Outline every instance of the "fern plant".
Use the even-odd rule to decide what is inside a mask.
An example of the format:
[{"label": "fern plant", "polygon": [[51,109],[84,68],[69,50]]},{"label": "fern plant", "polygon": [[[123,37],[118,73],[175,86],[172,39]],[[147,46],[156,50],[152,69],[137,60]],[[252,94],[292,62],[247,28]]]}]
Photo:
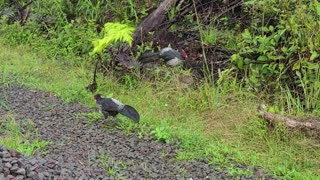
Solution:
[{"label": "fern plant", "polygon": [[131,36],[135,28],[130,26],[126,24],[116,23],[107,23],[104,25],[103,32],[102,30],[104,37],[101,39],[96,39],[92,41],[94,48],[92,52],[90,54],[92,55],[98,53],[98,54],[102,52],[104,48],[105,48],[113,44],[120,42],[125,42],[129,44],[131,47],[133,39],[132,36]]}]

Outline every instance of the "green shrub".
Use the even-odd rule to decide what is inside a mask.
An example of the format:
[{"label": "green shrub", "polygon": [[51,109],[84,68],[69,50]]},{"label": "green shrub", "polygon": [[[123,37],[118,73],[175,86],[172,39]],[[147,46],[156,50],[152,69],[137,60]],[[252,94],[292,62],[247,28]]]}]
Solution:
[{"label": "green shrub", "polygon": [[239,70],[247,87],[256,91],[266,90],[270,93],[274,93],[284,87],[288,87],[296,99],[297,98],[301,99],[303,107],[307,110],[319,109],[318,103],[310,103],[308,99],[313,98],[313,101],[319,101],[319,94],[316,89],[320,80],[318,74],[319,65],[320,39],[320,26],[319,22],[320,12],[320,3],[315,1],[297,1],[285,3],[277,0],[267,1],[260,1],[252,0],[245,3],[248,8],[252,17],[251,27],[243,31],[238,47],[238,52],[231,57],[232,62]]}]

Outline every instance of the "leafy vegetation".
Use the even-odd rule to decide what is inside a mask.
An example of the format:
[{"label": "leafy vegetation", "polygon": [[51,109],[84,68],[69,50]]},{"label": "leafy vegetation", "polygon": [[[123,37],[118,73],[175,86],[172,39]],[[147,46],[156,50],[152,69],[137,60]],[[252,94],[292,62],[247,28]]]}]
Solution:
[{"label": "leafy vegetation", "polygon": [[[264,168],[273,174],[289,179],[314,179],[320,175],[320,148],[316,139],[307,137],[300,133],[288,131],[284,126],[278,125],[272,130],[267,128],[266,123],[258,117],[256,110],[258,104],[262,102],[269,104],[273,112],[303,115],[319,115],[320,109],[319,105],[320,81],[319,68],[320,36],[319,29],[320,5],[319,1],[280,1],[276,0],[266,1],[249,0],[243,3],[250,18],[250,25],[242,29],[239,24],[229,29],[220,29],[212,23],[201,29],[202,40],[205,44],[222,46],[237,51],[231,58],[232,67],[223,71],[214,84],[205,82],[195,89],[186,87],[179,79],[179,74],[188,74],[189,71],[178,68],[167,70],[163,73],[163,69],[154,71],[153,78],[146,80],[138,74],[126,74],[120,77],[114,76],[114,72],[108,72],[107,78],[99,76],[97,80],[99,86],[97,91],[106,95],[111,94],[123,102],[134,105],[141,114],[141,122],[139,126],[121,117],[117,128],[130,133],[135,129],[141,136],[152,134],[158,141],[177,144],[183,149],[178,152],[178,160],[184,159],[207,158],[211,164],[220,163],[222,168],[228,169],[231,174],[252,174],[252,169],[242,170],[232,166],[234,161]],[[78,101],[89,106],[95,106],[92,95],[83,88],[90,83],[94,56],[90,56],[89,52],[99,52],[116,41],[132,42],[131,36],[124,36],[133,32],[133,28],[146,14],[146,5],[153,5],[153,2],[146,0],[140,2],[128,1],[61,1],[52,0],[48,1],[35,1],[32,7],[35,14],[22,26],[14,20],[14,6],[25,5],[22,1],[10,6],[6,3],[0,4],[0,14],[2,18],[0,25],[0,79],[2,83],[16,82],[55,93],[67,102]],[[117,167],[106,162],[106,169],[110,175],[116,175]],[[102,116],[95,113],[84,114],[92,120],[92,124]],[[225,16],[217,21],[224,24],[230,21]],[[205,26],[192,22],[189,14],[185,16],[195,26]],[[91,43],[95,39],[101,39],[95,42],[95,50]],[[114,20],[119,23],[105,23]],[[105,13],[110,15],[103,19]],[[104,163],[108,158],[102,157]],[[115,2],[122,6],[114,6]],[[173,10],[169,16],[174,16]]]},{"label": "leafy vegetation", "polygon": [[[231,59],[242,73],[244,82],[247,87],[256,91],[266,90],[270,93],[277,93],[278,96],[283,95],[288,97],[289,101],[279,102],[275,101],[272,103],[278,103],[283,107],[290,107],[297,111],[306,111],[318,113],[319,107],[317,102],[319,99],[319,82],[320,32],[319,28],[320,4],[318,1],[291,1],[286,3],[275,0],[271,1],[258,1],[252,0],[245,3],[250,14],[252,14],[252,20],[251,27],[247,29],[242,33],[238,48],[238,53],[234,54]],[[293,102],[290,97],[299,99]],[[291,105],[296,104],[296,106]]]}]

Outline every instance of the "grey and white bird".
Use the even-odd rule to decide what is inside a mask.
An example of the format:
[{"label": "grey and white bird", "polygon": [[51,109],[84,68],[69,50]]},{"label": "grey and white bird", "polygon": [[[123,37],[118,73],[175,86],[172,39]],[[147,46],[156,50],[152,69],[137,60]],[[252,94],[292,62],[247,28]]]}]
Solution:
[{"label": "grey and white bird", "polygon": [[131,106],[130,105],[126,105],[115,99],[111,98],[102,98],[100,94],[95,94],[94,97],[98,106],[100,107],[103,114],[106,120],[109,116],[109,115],[115,117],[119,113],[133,120],[133,121],[138,123],[140,119],[140,116],[137,110]]},{"label": "grey and white bird", "polygon": [[187,56],[188,55],[184,52],[180,52],[169,47],[166,47],[161,50],[159,54],[161,58],[163,58],[167,65],[172,66],[177,66],[183,63],[184,60]]}]

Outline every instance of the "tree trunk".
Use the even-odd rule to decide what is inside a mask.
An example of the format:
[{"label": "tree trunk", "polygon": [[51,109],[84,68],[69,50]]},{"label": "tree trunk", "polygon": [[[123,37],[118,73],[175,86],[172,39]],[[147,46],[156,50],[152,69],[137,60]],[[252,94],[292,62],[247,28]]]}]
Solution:
[{"label": "tree trunk", "polygon": [[150,14],[147,18],[142,21],[135,31],[133,35],[134,43],[134,45],[138,44],[142,42],[142,39],[145,35],[147,33],[154,30],[161,25],[165,18],[167,13],[172,5],[177,1],[175,0],[164,0],[158,7],[157,9]]}]

